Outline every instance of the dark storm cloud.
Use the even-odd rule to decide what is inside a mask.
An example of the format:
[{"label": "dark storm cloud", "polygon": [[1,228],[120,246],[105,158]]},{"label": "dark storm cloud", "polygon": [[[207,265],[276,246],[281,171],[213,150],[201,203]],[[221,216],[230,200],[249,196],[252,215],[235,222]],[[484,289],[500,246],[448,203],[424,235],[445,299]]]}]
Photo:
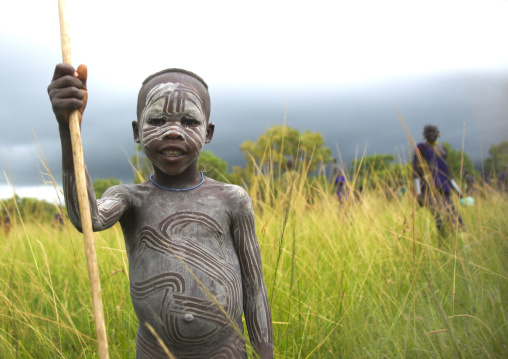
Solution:
[{"label": "dark storm cloud", "polygon": [[282,124],[287,100],[286,122],[288,126],[322,133],[328,146],[338,157],[337,148],[345,164],[349,164],[356,157],[361,157],[366,149],[367,156],[376,153],[390,153],[405,159],[409,158],[407,134],[397,115],[398,110],[416,143],[420,141],[424,124],[437,123],[442,135],[441,140],[450,143],[455,149],[461,149],[463,141],[466,152],[476,163],[480,163],[482,147],[484,159],[490,145],[508,139],[508,108],[504,99],[507,95],[508,72],[487,74],[451,74],[423,78],[397,79],[372,84],[356,85],[345,87],[310,87],[287,90],[275,89],[229,89],[220,89],[212,101],[212,118],[217,124],[213,152],[235,164],[241,164],[242,158],[239,153],[231,154],[231,148],[237,148],[238,144],[248,139],[255,139],[267,128],[276,123]]},{"label": "dark storm cloud", "polygon": [[[243,158],[238,148],[242,142],[249,139],[254,140],[273,124],[283,124],[287,105],[286,122],[288,126],[322,133],[336,157],[338,147],[344,163],[349,164],[356,156],[361,157],[366,146],[366,154],[389,153],[408,159],[407,137],[395,111],[400,111],[412,137],[419,142],[424,124],[431,122],[438,125],[442,134],[441,141],[450,142],[455,149],[462,148],[464,123],[466,152],[476,163],[480,161],[482,148],[484,159],[491,145],[508,139],[507,127],[508,111],[506,103],[508,76],[508,71],[495,73],[472,73],[410,78],[391,79],[383,82],[336,86],[306,86],[283,88],[279,86],[253,87],[224,86],[209,82],[212,103],[211,120],[217,124],[213,142],[205,147],[232,165],[243,165]],[[51,50],[19,48],[15,43],[0,39],[0,44],[10,55],[1,59],[0,78],[0,169],[9,173],[9,164],[16,186],[41,184],[40,158],[45,158],[54,177],[60,182],[61,174],[61,154],[57,123],[54,119],[46,90],[60,55]],[[128,160],[134,152],[131,123],[135,118],[137,83],[130,88],[116,88],[104,78],[97,78],[92,75],[89,80],[90,97],[82,132],[86,163],[93,178],[115,177],[129,183],[133,176]],[[42,54],[35,59],[33,53]],[[1,184],[6,183],[2,175]]]},{"label": "dark storm cloud", "polygon": [[[41,171],[44,167],[41,162],[44,157],[53,176],[60,182],[61,174],[61,153],[58,126],[52,112],[47,91],[56,64],[60,59],[60,53],[54,49],[29,48],[18,46],[16,42],[1,37],[0,42],[1,47],[9,56],[2,57],[0,69],[0,153],[0,169],[13,177],[8,179],[18,186],[41,184],[42,179]],[[133,177],[124,150],[132,155],[134,146],[132,139],[130,122],[135,119],[135,93],[102,85],[99,79],[90,76],[88,83],[91,93],[82,133],[85,157],[89,168],[95,177],[117,177],[127,182]],[[5,183],[3,174],[0,184]]]}]

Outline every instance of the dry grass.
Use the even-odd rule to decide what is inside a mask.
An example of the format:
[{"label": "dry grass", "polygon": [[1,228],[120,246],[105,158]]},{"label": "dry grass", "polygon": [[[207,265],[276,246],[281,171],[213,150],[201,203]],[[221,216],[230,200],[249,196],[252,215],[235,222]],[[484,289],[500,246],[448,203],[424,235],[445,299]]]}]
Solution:
[{"label": "dry grass", "polygon": [[[477,196],[475,206],[459,208],[468,229],[463,233],[452,232],[440,239],[431,216],[425,209],[419,209],[411,195],[387,198],[381,184],[363,193],[360,200],[339,206],[327,181],[309,180],[304,168],[280,178],[257,173],[247,188],[255,205],[257,233],[262,252],[265,280],[271,304],[274,327],[275,356],[279,358],[396,357],[482,357],[499,358],[508,356],[507,306],[508,300],[508,221],[505,214],[508,202],[506,198],[492,192]],[[0,358],[95,358],[96,345],[82,236],[68,224],[61,228],[17,218],[8,238],[0,233]],[[127,260],[119,225],[95,235],[111,358],[130,358],[134,357],[137,320],[130,301]]]}]

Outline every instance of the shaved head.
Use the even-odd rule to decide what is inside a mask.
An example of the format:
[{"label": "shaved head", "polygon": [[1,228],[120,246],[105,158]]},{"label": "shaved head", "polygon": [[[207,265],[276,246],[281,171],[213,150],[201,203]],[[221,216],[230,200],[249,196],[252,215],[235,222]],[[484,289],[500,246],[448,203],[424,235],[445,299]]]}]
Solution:
[{"label": "shaved head", "polygon": [[141,115],[147,103],[147,98],[150,92],[156,87],[163,84],[176,84],[180,85],[184,88],[190,88],[192,91],[198,98],[201,103],[206,120],[208,121],[210,114],[210,98],[207,85],[201,77],[187,70],[171,68],[169,69],[163,70],[151,75],[144,80],[138,95],[137,112],[137,116],[138,120],[141,120]]},{"label": "shaved head", "polygon": [[439,131],[439,130],[437,126],[433,124],[427,124],[424,128],[424,135],[429,132],[432,131],[440,132]]},{"label": "shaved head", "polygon": [[426,140],[432,143],[438,141],[436,140],[440,137],[440,133],[439,130],[437,126],[432,124],[427,124],[424,128],[423,135]]}]

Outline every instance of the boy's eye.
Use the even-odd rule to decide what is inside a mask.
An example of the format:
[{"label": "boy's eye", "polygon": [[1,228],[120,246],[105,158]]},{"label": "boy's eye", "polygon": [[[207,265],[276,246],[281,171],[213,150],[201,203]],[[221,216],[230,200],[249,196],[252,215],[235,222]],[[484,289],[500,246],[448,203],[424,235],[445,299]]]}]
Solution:
[{"label": "boy's eye", "polygon": [[160,119],[154,118],[156,119],[150,119],[148,120],[148,124],[153,125],[161,125],[165,124],[166,121],[164,119]]},{"label": "boy's eye", "polygon": [[184,117],[181,119],[181,123],[186,126],[197,126],[201,123],[199,121],[193,118],[188,117]]}]

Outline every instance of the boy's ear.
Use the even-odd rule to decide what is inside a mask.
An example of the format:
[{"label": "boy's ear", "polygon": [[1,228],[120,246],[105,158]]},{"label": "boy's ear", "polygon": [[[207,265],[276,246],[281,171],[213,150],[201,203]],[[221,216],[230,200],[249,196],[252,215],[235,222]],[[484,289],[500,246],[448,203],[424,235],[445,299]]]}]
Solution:
[{"label": "boy's ear", "polygon": [[134,140],[136,143],[140,143],[139,134],[139,128],[138,123],[137,121],[133,121],[132,124],[133,134]]},{"label": "boy's ear", "polygon": [[212,141],[215,125],[214,123],[209,123],[207,127],[206,138],[205,143],[208,143]]}]

